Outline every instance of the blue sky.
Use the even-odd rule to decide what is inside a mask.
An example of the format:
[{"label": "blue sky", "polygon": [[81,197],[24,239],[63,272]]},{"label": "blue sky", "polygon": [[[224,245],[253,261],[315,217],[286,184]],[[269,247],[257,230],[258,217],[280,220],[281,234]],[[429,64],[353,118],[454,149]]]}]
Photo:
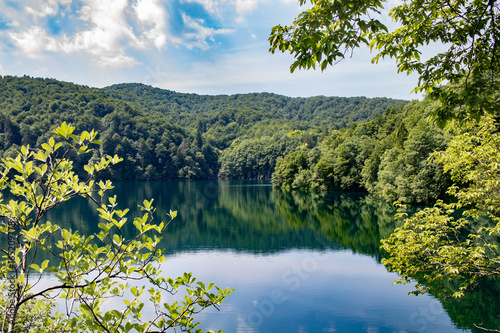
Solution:
[{"label": "blue sky", "polygon": [[0,1],[0,75],[28,75],[38,77],[49,77],[95,87],[101,87],[117,83],[137,82],[185,93],[212,94],[228,94],[258,92],[269,92],[292,96],[306,97],[315,95],[385,97],[413,99],[419,96],[409,94],[418,81],[416,77],[397,73],[394,61],[388,60],[373,66],[370,62],[371,56],[367,49],[357,50],[352,57],[324,71],[304,70],[289,73],[292,56],[285,54],[270,54],[267,40],[272,26],[279,24],[289,24],[301,10],[296,0],[45,0]]}]

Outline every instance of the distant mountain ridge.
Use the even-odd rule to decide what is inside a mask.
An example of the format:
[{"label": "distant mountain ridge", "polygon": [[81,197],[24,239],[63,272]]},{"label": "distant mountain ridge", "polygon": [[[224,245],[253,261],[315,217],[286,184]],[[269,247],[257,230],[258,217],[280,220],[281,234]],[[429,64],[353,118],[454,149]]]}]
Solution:
[{"label": "distant mountain ridge", "polygon": [[[109,86],[102,89],[109,96],[132,104],[140,108],[172,117],[191,118],[185,116],[212,112],[227,109],[243,108],[253,111],[266,113],[267,117],[297,121],[304,121],[315,126],[327,126],[331,129],[340,129],[354,122],[371,120],[375,116],[384,112],[388,106],[395,106],[399,104],[405,104],[409,101],[381,97],[377,98],[357,97],[334,97],[318,96],[305,98],[301,97],[288,97],[272,93],[254,93],[227,95],[202,95],[181,93],[136,83],[126,83]],[[180,125],[185,125],[181,120]]]}]

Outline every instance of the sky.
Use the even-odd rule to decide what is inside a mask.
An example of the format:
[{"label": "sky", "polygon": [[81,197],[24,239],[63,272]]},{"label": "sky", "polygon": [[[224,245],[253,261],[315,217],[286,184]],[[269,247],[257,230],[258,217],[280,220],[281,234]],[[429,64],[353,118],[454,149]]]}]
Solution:
[{"label": "sky", "polygon": [[296,0],[29,0],[0,0],[0,75],[46,77],[96,87],[129,82],[142,83],[183,93],[207,94],[211,95],[262,92],[269,92],[294,97],[306,97],[319,95],[348,97],[357,96],[415,99],[420,97],[410,92],[417,85],[417,77],[397,73],[395,62],[389,59],[372,65],[370,59],[374,56],[366,49],[356,50],[353,56],[326,70],[297,70],[292,74],[288,68],[294,60],[290,54],[270,53],[268,40],[272,26],[290,24],[303,9]]}]

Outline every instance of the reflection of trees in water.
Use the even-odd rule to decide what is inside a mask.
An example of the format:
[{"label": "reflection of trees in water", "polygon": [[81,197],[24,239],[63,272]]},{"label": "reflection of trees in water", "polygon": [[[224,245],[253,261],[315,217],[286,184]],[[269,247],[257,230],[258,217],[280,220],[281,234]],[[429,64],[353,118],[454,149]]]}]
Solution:
[{"label": "reflection of trees in water", "polygon": [[[315,249],[336,248],[346,248],[358,253],[370,255],[380,260],[382,255],[379,249],[380,239],[388,237],[395,227],[393,218],[395,210],[393,205],[375,199],[369,195],[353,193],[317,193],[271,189],[267,186],[241,186],[242,182],[118,182],[114,191],[117,195],[120,208],[130,208],[129,219],[141,213],[137,206],[146,199],[154,198],[157,221],[167,220],[165,214],[171,210],[178,210],[178,216],[169,226],[161,244],[169,252],[186,251],[204,249],[226,249],[256,253],[270,253],[299,248]],[[485,327],[500,327],[500,281],[488,280],[463,299],[441,298],[441,302],[452,320],[460,327],[476,330],[472,324],[483,323]],[[63,204],[46,215],[48,220],[84,234],[96,233],[99,218],[93,204],[83,199],[77,199]],[[132,229],[123,230],[127,237],[133,237]],[[40,262],[49,258],[39,258]]]},{"label": "reflection of trees in water", "polygon": [[[330,240],[354,251],[374,256],[380,260],[382,255],[379,249],[380,239],[387,238],[394,229],[394,214],[395,210],[393,206],[375,199],[368,195],[356,195],[347,193],[312,194],[308,192],[290,191],[272,191],[277,210],[286,218],[290,225],[299,226],[307,223],[313,230],[320,230],[322,234]],[[443,297],[439,299],[450,318],[459,329],[469,329],[475,332],[486,332],[475,327],[474,324],[488,328],[500,328],[500,278],[486,280],[463,298]],[[428,320],[433,320],[433,315],[429,314]]]},{"label": "reflection of trees in water", "polygon": [[[304,225],[299,228],[290,225],[286,219],[277,212],[269,186],[241,186],[233,182],[221,182],[219,187],[213,188],[214,183],[206,182],[198,182],[185,193],[186,187],[178,188],[179,192],[177,198],[182,198],[177,202],[173,202],[170,206],[179,208],[179,221],[175,221],[169,226],[165,241],[169,250],[182,250],[196,248],[225,248],[240,251],[247,251],[261,253],[272,252],[294,248],[323,248],[317,241],[318,237],[315,231]],[[338,246],[322,238],[322,243],[328,243],[329,247]]]},{"label": "reflection of trees in water", "polygon": [[475,333],[486,332],[484,329],[481,329],[476,326],[489,329],[500,329],[500,279],[490,278],[481,283],[463,297],[458,299],[450,296],[444,296],[439,298],[440,302],[450,318],[457,327],[461,329],[468,329]]},{"label": "reflection of trees in water", "polygon": [[[171,210],[178,210],[178,217],[169,225],[162,244],[169,252],[191,250],[202,248],[221,248],[262,253],[278,251],[295,248],[319,249],[345,247],[361,253],[379,256],[379,247],[380,237],[388,235],[393,227],[392,206],[373,199],[368,196],[356,194],[329,194],[274,190],[254,182],[249,187],[240,182],[116,182],[114,191],[118,198],[119,208],[130,208],[129,219],[141,213],[137,206],[145,199],[155,198],[154,204],[157,208],[156,217],[157,221],[166,220],[166,214]],[[98,214],[91,203],[84,200],[74,200],[55,209],[48,215],[48,219],[55,222],[63,221],[66,228],[78,229],[82,234],[89,234],[96,231],[99,220]],[[134,228],[129,228],[125,233],[132,233]]]},{"label": "reflection of trees in water", "polygon": [[346,193],[314,193],[306,192],[273,190],[272,195],[278,212],[293,226],[302,226],[306,225],[311,229],[322,234],[328,240],[338,243],[343,247],[357,252],[374,256],[380,259],[380,239],[389,235],[394,228],[394,209],[390,204],[374,199],[370,196],[364,194]]},{"label": "reflection of trees in water", "polygon": [[[321,249],[341,246],[361,253],[379,256],[380,237],[388,235],[392,231],[394,210],[392,206],[360,194],[331,194],[273,190],[268,187],[258,186],[238,186],[242,183],[221,182],[214,192],[209,182],[195,182],[189,188],[183,183],[179,183],[179,193],[170,207],[179,207],[181,221],[175,222],[169,228],[168,242],[172,249],[203,247],[230,248],[237,250],[257,252],[271,252],[293,248]],[[206,192],[212,194],[207,197]]]},{"label": "reflection of trees in water", "polygon": [[[154,198],[154,204],[157,208],[156,221],[167,220],[166,214],[171,210],[178,210],[178,217],[169,225],[162,244],[169,252],[191,250],[202,248],[214,248],[265,253],[297,248],[319,249],[344,247],[360,253],[372,255],[380,257],[379,245],[381,237],[387,237],[394,227],[393,218],[394,210],[392,206],[362,194],[346,193],[311,193],[295,191],[272,190],[267,186],[242,186],[242,182],[116,182],[114,192],[118,196],[119,209],[130,208],[129,219],[142,213],[137,206],[147,199]],[[61,205],[47,214],[47,220],[62,224],[64,228],[75,230],[87,235],[98,231],[99,216],[92,202],[79,198]],[[133,226],[122,231],[132,238],[134,230]]]}]

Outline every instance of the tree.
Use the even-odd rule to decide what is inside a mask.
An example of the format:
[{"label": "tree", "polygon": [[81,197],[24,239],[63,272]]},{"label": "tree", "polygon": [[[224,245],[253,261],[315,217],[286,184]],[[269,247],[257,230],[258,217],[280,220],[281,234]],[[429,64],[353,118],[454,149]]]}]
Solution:
[{"label": "tree", "polygon": [[[443,102],[441,107],[434,112],[434,119],[443,124],[451,118],[464,119],[471,117],[477,119],[484,114],[495,114],[500,104],[499,95],[500,81],[497,74],[500,67],[500,8],[496,0],[480,1],[454,0],[417,0],[405,1],[390,10],[389,15],[399,27],[392,32],[381,22],[380,18],[384,9],[384,0],[342,0],[338,1],[324,0],[299,0],[300,6],[310,2],[312,7],[300,14],[291,25],[285,26],[278,25],[272,28],[270,41],[270,51],[290,52],[296,59],[291,66],[292,73],[296,68],[315,68],[317,64],[322,70],[352,54],[353,50],[364,45],[378,51],[372,60],[375,64],[381,58],[388,57],[396,59],[398,72],[415,73],[419,74],[419,82],[414,91],[427,93]],[[420,59],[423,49],[430,44],[443,44],[447,50],[434,54],[427,60]],[[452,85],[438,85],[448,82]]]},{"label": "tree", "polygon": [[278,158],[275,171],[272,177],[272,181],[273,186],[278,187],[288,187],[293,186],[294,179],[295,179],[300,171],[308,169],[307,158],[307,152],[302,150],[298,150],[288,154],[283,158]]},{"label": "tree", "polygon": [[[118,210],[116,196],[110,198],[106,192],[113,187],[110,181],[96,180],[103,171],[122,160],[117,156],[103,156],[100,160],[84,165],[87,177],[84,181],[73,171],[72,158],[92,151],[91,146],[100,143],[96,138],[97,132],[84,132],[79,136],[73,134],[75,128],[64,123],[54,131],[61,139],[50,138],[39,150],[23,146],[16,158],[2,158],[0,187],[2,195],[7,191],[16,198],[0,205],[0,232],[8,236],[9,247],[1,250],[3,254],[0,264],[0,283],[1,332],[131,332],[163,332],[178,328],[191,333],[198,325],[192,316],[207,307],[218,307],[231,290],[222,290],[212,284],[206,286],[198,281],[189,272],[175,279],[162,275],[161,264],[166,260],[158,246],[161,236],[169,222],[154,223],[153,200],[146,200],[139,206],[144,213],[129,222],[127,215],[128,209]],[[83,197],[95,204],[102,220],[98,225],[100,232],[94,235],[80,235],[78,231],[67,230],[52,222],[42,220],[46,213],[61,203],[78,196]],[[186,294],[183,301],[170,304],[163,301],[165,294],[174,294],[182,289]],[[123,298],[121,309],[106,310],[106,301],[111,298]],[[51,272],[54,282],[48,286],[42,286],[40,282],[42,275]],[[149,314],[150,318],[143,318],[146,294],[153,309]],[[135,236],[129,239],[124,238],[123,228],[134,228]],[[57,301],[65,311],[53,311]],[[170,211],[170,222],[177,213]],[[122,297],[126,292],[131,294],[129,299]],[[41,262],[40,258],[50,258]]]},{"label": "tree", "polygon": [[[492,117],[486,117],[478,124],[470,122],[461,126],[460,133],[454,137],[445,151],[434,153],[434,158],[443,164],[445,172],[449,173],[455,184],[448,189],[448,193],[457,199],[455,203],[447,204],[439,201],[434,207],[426,208],[410,217],[401,209],[398,216],[404,218],[404,224],[395,230],[391,236],[382,242],[382,247],[391,256],[383,261],[391,270],[396,271],[402,276],[397,283],[409,283],[413,277],[422,278],[423,282],[416,285],[415,294],[431,291],[437,294],[444,285],[448,287],[445,292],[451,292],[456,297],[462,296],[479,282],[487,277],[500,275],[500,253],[498,247],[498,238],[500,231],[500,134]],[[440,288],[433,288],[438,283]]]}]

